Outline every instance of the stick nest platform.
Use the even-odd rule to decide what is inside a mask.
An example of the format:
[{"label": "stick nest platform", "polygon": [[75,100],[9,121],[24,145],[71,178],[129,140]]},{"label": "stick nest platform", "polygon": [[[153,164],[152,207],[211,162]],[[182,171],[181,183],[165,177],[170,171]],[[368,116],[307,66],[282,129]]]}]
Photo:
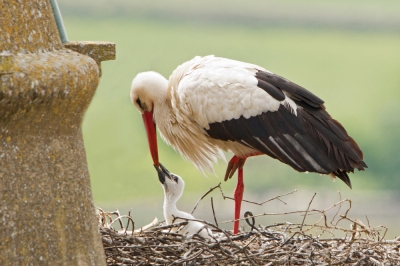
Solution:
[{"label": "stick nest platform", "polygon": [[[310,209],[311,204],[314,199],[315,193],[306,210],[283,213],[278,214],[283,215],[297,213],[302,215],[302,223],[285,222],[266,226],[255,226],[255,218],[260,216],[277,215],[277,213],[266,213],[255,215],[247,212],[244,219],[247,223],[248,230],[235,235],[230,231],[221,229],[215,218],[215,224],[199,220],[195,220],[202,222],[212,230],[213,234],[209,239],[205,239],[198,235],[186,236],[179,233],[179,229],[186,225],[189,221],[168,225],[158,222],[156,218],[148,225],[135,230],[133,218],[129,215],[120,215],[119,211],[105,212],[98,207],[98,217],[100,230],[108,265],[400,265],[400,236],[393,240],[384,240],[387,229],[383,226],[371,227],[368,220],[367,225],[357,219],[353,219],[348,216],[351,208],[351,201],[347,199],[341,200],[328,208],[322,210]],[[327,211],[334,211],[334,217],[328,218]],[[307,215],[315,220],[311,223],[306,219]],[[114,230],[114,225],[122,228]],[[210,189],[199,201],[212,190]],[[274,198],[282,201],[279,196]],[[345,203],[348,207],[342,208]]]}]

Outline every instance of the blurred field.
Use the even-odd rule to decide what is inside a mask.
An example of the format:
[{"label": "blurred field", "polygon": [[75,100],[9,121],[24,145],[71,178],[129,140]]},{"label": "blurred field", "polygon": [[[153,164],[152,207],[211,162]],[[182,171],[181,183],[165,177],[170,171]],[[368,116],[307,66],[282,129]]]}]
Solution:
[{"label": "blurred field", "polygon": [[[347,197],[357,201],[356,196],[364,195],[360,205],[383,199],[392,201],[400,187],[400,179],[397,169],[399,163],[400,103],[400,35],[391,32],[342,30],[334,29],[290,27],[257,27],[236,25],[181,22],[166,20],[137,19],[125,17],[89,18],[66,16],[64,20],[70,40],[103,40],[115,42],[117,49],[117,60],[102,63],[103,73],[100,85],[85,117],[83,130],[93,191],[96,205],[123,208],[146,208],[149,212],[141,215],[143,220],[148,220],[156,214],[161,219],[162,191],[153,168],[140,115],[130,103],[129,94],[130,82],[137,72],[148,70],[155,70],[168,77],[179,64],[196,56],[212,54],[258,64],[307,88],[325,100],[327,108],[331,115],[342,123],[363,149],[369,170],[351,175],[353,190],[348,189],[340,180],[332,184],[329,178],[313,174],[301,174],[280,163],[265,156],[249,160],[245,166],[246,180],[245,197],[264,197],[266,192],[272,193],[277,189],[288,192],[294,189],[335,192],[339,190]],[[216,176],[210,173],[206,179],[190,164],[185,161],[159,138],[160,159],[171,171],[183,176],[186,181],[184,200],[190,207],[209,188],[221,182],[226,165],[222,160],[215,170]],[[230,195],[235,185],[235,179],[223,184],[224,191]],[[390,224],[399,216],[400,208],[387,212]],[[336,199],[323,192],[320,196],[324,202],[334,203]],[[362,215],[371,215],[377,211],[369,210],[363,205],[367,212]],[[377,193],[375,189],[386,189],[391,191]]]},{"label": "blurred field", "polygon": [[234,1],[228,0],[211,0],[195,1],[173,0],[156,1],[128,0],[115,0],[111,2],[106,0],[59,0],[63,14],[73,14],[77,16],[102,18],[113,17],[122,17],[163,21],[167,20],[186,23],[193,22],[220,24],[258,26],[279,26],[323,28],[333,28],[367,30],[399,31],[400,21],[400,2],[396,0],[354,0],[350,1],[344,0],[304,0],[300,1],[286,0],[238,0]]}]

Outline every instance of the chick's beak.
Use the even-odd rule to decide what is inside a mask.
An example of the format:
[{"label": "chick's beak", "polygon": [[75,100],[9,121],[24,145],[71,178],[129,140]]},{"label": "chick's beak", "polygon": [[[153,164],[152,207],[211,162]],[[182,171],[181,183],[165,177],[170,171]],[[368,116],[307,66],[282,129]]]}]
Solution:
[{"label": "chick's beak", "polygon": [[[169,178],[170,179],[171,179],[170,172],[160,163],[159,162],[159,166],[158,166],[154,164],[155,169],[157,170],[159,181],[160,181],[162,185],[163,184],[165,183],[165,177]],[[160,168],[161,166],[161,170]]]},{"label": "chick's beak", "polygon": [[154,164],[154,166],[157,171],[159,180],[161,184],[164,184],[165,182],[165,174],[159,167]]},{"label": "chick's beak", "polygon": [[160,162],[159,164],[163,172],[170,178],[171,178],[170,173]]}]

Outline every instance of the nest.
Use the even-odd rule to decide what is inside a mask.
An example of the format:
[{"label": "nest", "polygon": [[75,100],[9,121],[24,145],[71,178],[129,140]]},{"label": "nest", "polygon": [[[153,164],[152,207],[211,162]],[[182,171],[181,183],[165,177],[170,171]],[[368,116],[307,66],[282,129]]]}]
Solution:
[{"label": "nest", "polygon": [[[382,226],[374,227],[365,224],[359,220],[350,218],[351,201],[346,198],[323,210],[310,209],[311,204],[314,199],[315,193],[306,210],[283,213],[278,214],[282,215],[297,213],[303,216],[302,223],[285,222],[264,226],[255,226],[255,217],[270,215],[278,215],[275,213],[266,213],[255,215],[246,211],[244,220],[248,223],[248,230],[235,235],[219,227],[216,219],[214,224],[197,219],[213,231],[213,235],[206,239],[197,234],[190,236],[179,234],[179,230],[186,225],[189,221],[169,225],[165,225],[155,219],[148,225],[138,229],[133,229],[134,221],[130,215],[120,215],[119,211],[105,212],[99,208],[98,213],[99,225],[108,265],[400,265],[400,237],[393,240],[385,240],[386,228]],[[327,211],[335,211],[333,218],[328,218]],[[306,217],[313,214],[313,222],[306,222]],[[273,198],[279,200],[283,196],[293,193],[295,191]],[[217,186],[205,194],[199,201],[209,193]],[[347,229],[341,225],[347,223]],[[348,208],[342,208],[345,203]],[[115,229],[119,224],[120,230]]]}]

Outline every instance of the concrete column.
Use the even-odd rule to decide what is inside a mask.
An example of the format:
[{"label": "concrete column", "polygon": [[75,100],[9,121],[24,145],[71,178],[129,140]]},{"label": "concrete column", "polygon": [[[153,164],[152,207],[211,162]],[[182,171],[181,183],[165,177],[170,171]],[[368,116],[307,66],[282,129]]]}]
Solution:
[{"label": "concrete column", "polygon": [[0,265],[105,265],[105,258],[96,220],[81,129],[82,118],[94,94],[99,82],[99,67],[92,58],[64,48],[60,40],[50,4],[48,0],[0,0]]}]

